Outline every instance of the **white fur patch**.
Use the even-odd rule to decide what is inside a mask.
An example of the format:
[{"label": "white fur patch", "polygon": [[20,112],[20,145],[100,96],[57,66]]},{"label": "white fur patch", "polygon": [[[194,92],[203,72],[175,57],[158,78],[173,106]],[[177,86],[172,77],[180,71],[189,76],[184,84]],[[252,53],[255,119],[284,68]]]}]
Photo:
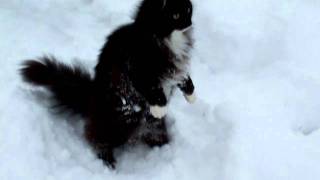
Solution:
[{"label": "white fur patch", "polygon": [[[184,55],[185,56],[188,56],[188,40],[186,36],[183,34],[184,30],[180,31],[176,30],[175,31],[174,30],[168,39],[166,39],[167,46],[171,49],[171,50],[177,57],[178,59],[182,59]],[[187,27],[186,29],[188,30]]]},{"label": "white fur patch", "polygon": [[163,4],[162,8],[165,8],[167,1],[168,0],[163,0]]},{"label": "white fur patch", "polygon": [[185,36],[185,31],[189,30],[191,28],[186,28],[185,30],[179,31],[177,30],[172,32],[172,33],[165,41],[166,46],[169,48],[175,57],[172,60],[175,65],[177,69],[177,72],[173,72],[173,76],[168,77],[164,79],[163,78],[163,82],[162,86],[164,90],[165,94],[168,99],[172,93],[175,86],[184,79],[187,78],[189,67],[189,56],[190,44],[189,39]]},{"label": "white fur patch", "polygon": [[190,95],[186,95],[186,93],[184,96],[187,101],[191,104],[195,103],[196,99],[196,95],[194,93]]},{"label": "white fur patch", "polygon": [[177,86],[178,82],[177,80],[171,79],[167,79],[162,82],[162,86],[164,91],[164,93],[168,100],[170,99],[170,97],[172,94],[175,86]]},{"label": "white fur patch", "polygon": [[185,35],[189,32],[185,32],[191,29],[191,26],[181,31],[176,30],[172,32],[172,33],[169,37],[165,39],[165,43],[166,45],[174,56],[172,60],[172,61],[175,65],[177,69],[176,70],[178,71],[173,72],[172,76],[166,77],[163,79],[163,83],[162,85],[165,94],[168,99],[171,95],[174,89],[177,85],[179,83],[188,77],[189,65],[189,52],[191,48],[190,45],[191,44],[190,39]]},{"label": "white fur patch", "polygon": [[153,117],[158,118],[159,118],[159,119],[164,117],[167,113],[167,107],[165,106],[161,107],[161,106],[154,105],[156,106],[151,106],[150,109],[150,113],[151,113]]}]

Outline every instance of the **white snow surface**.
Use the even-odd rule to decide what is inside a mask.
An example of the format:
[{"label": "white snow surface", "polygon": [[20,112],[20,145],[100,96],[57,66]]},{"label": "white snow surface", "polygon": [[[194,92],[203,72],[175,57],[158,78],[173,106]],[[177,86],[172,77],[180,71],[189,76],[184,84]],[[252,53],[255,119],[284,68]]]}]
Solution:
[{"label": "white snow surface", "polygon": [[108,169],[96,157],[82,135],[82,124],[66,122],[69,117],[64,118],[53,116],[41,98],[35,98],[32,92],[35,88],[29,86],[21,81],[18,71],[23,60],[35,58],[45,54],[52,54],[65,63],[70,63],[75,59],[93,72],[98,53],[108,34],[120,24],[131,22],[138,0],[0,0],[0,176],[0,180],[88,180],[129,180],[133,179],[144,180],[292,180],[316,180],[320,179],[320,40],[320,0],[193,0],[195,8],[194,17],[195,38],[196,42],[193,52],[191,70],[196,89],[197,101],[191,105],[187,103],[180,92],[176,93],[169,107],[171,143],[161,148],[149,149],[145,147],[125,148],[117,153],[118,167],[115,171]]}]

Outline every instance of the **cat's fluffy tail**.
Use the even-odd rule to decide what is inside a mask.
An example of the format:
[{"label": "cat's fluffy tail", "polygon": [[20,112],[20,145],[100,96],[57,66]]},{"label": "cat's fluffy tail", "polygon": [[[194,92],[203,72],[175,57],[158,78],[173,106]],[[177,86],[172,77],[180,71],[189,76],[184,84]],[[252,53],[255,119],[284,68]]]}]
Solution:
[{"label": "cat's fluffy tail", "polygon": [[88,108],[90,103],[90,98],[92,94],[93,84],[89,73],[85,70],[79,66],[68,66],[62,63],[57,62],[55,58],[46,56],[41,58],[38,60],[28,60],[23,63],[23,67],[21,69],[21,73],[24,80],[25,81],[34,85],[41,86],[46,88],[51,92],[58,107],[69,112],[85,116],[87,116],[88,112]]}]

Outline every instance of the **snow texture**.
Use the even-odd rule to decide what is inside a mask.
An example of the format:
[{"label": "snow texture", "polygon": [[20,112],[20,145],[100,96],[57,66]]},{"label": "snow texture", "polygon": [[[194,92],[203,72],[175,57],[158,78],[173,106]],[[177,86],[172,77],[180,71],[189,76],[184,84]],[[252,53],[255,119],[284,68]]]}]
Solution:
[{"label": "snow texture", "polygon": [[66,63],[71,63],[75,59],[93,72],[98,53],[104,42],[106,35],[119,25],[132,21],[131,17],[138,2],[137,0],[8,0],[0,0],[0,129],[0,180],[67,180],[82,179],[103,180],[107,179],[118,180],[136,179],[143,180],[195,180],[320,180],[320,60],[320,10],[320,0],[193,0],[195,7],[194,22],[195,38],[196,42],[191,62],[192,76],[196,87],[197,101],[188,105],[180,92],[176,92],[169,106],[170,130],[173,141],[163,148],[149,149],[145,147],[129,147],[117,152],[118,168],[114,170],[107,169],[97,158],[83,138],[83,124],[75,122],[67,122],[68,117],[63,118],[53,116],[48,109],[44,96],[34,97],[34,88],[22,82],[17,71],[23,60],[38,57],[44,54],[53,54]]}]

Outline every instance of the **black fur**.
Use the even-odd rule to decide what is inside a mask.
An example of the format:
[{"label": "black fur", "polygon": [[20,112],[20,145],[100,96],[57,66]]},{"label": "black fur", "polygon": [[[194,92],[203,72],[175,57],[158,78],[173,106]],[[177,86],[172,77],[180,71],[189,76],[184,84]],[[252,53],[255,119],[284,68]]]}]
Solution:
[{"label": "black fur", "polygon": [[174,31],[184,29],[191,26],[192,6],[190,0],[145,0],[141,3],[133,23],[121,27],[112,33],[101,51],[95,71],[95,77],[91,79],[89,73],[78,67],[70,67],[57,62],[54,58],[45,57],[37,61],[26,61],[22,70],[22,75],[26,81],[49,89],[61,106],[75,113],[83,115],[86,120],[86,136],[88,140],[96,150],[99,158],[103,159],[105,163],[111,167],[115,167],[115,159],[113,155],[113,149],[128,142],[137,133],[142,141],[151,146],[160,146],[169,142],[165,118],[160,119],[153,117],[149,110],[150,106],[166,106],[175,87],[179,87],[186,95],[191,95],[195,89],[186,69],[189,60],[188,51],[192,47],[191,30],[183,32],[186,42],[185,53],[177,54],[169,44]]},{"label": "black fur", "polygon": [[24,66],[21,70],[23,77],[25,81],[33,84],[43,86],[49,89],[53,94],[53,98],[55,102],[55,106],[59,107],[61,110],[68,111],[75,114],[79,114],[84,116],[88,115],[88,109],[89,101],[93,83],[89,73],[84,69],[79,66],[68,66],[64,64],[57,62],[54,57],[44,57],[37,61],[33,60],[29,60],[24,63]]}]

